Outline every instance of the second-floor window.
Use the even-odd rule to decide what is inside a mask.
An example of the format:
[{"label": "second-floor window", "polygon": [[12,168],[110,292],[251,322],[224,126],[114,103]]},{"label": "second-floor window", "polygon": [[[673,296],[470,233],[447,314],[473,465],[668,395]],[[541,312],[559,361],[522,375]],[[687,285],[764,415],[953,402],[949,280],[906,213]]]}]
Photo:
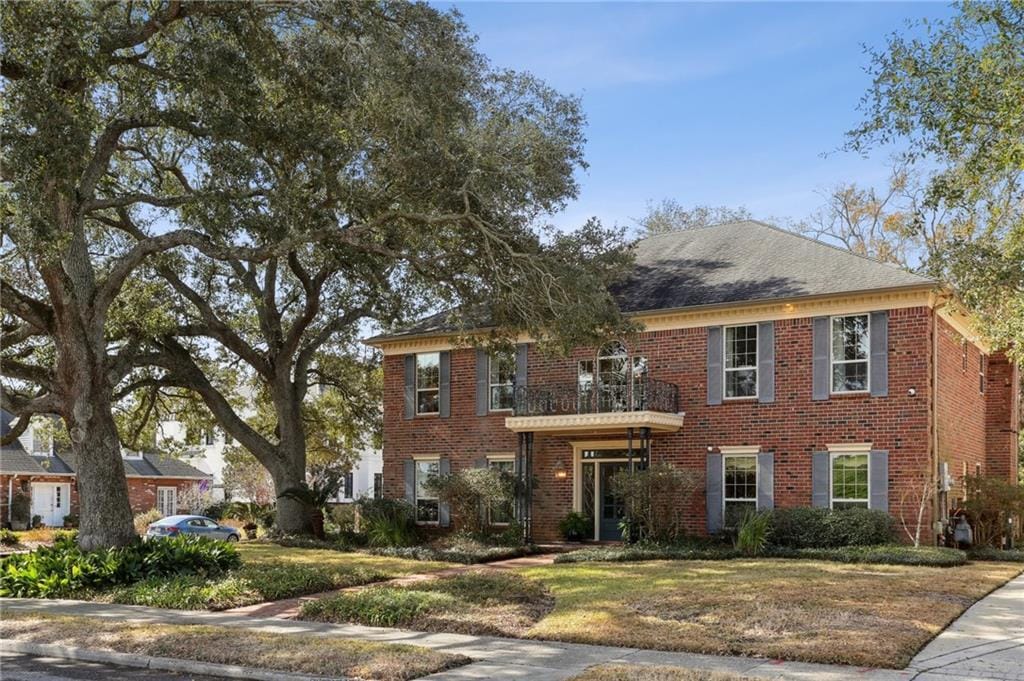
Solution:
[{"label": "second-floor window", "polygon": [[757,324],[725,327],[724,342],[725,398],[757,397]]},{"label": "second-floor window", "polygon": [[831,389],[833,393],[856,392],[867,391],[869,387],[869,365],[870,349],[869,316],[865,314],[832,317],[831,322]]},{"label": "second-floor window", "polygon": [[984,354],[979,354],[979,393],[985,393],[986,371],[986,358]]},{"label": "second-floor window", "polygon": [[440,353],[434,352],[432,353],[421,353],[416,355],[416,405],[418,414],[432,414],[439,413],[440,399]]},{"label": "second-floor window", "polygon": [[516,369],[515,357],[510,353],[498,353],[490,356],[489,364],[489,410],[507,410],[513,408],[514,398],[514,384]]}]

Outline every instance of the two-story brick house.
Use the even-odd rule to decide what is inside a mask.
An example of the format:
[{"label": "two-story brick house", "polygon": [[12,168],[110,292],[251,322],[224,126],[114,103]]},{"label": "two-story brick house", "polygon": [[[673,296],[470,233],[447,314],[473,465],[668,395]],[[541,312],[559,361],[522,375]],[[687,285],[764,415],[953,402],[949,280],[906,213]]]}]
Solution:
[{"label": "two-story brick house", "polygon": [[511,356],[492,356],[482,349],[455,345],[441,315],[408,329],[367,341],[384,352],[384,494],[414,503],[419,523],[447,526],[448,511],[421,484],[430,474],[489,464],[516,471],[533,484],[514,509],[535,541],[557,540],[557,522],[572,509],[594,519],[594,539],[617,539],[621,506],[609,490],[608,477],[625,467],[665,461],[705,473],[705,493],[688,500],[691,532],[716,532],[746,508],[864,506],[916,517],[921,485],[930,476],[940,489],[927,513],[924,537],[962,493],[963,474],[981,472],[1016,479],[1017,367],[974,335],[967,320],[949,306],[949,295],[929,279],[761,223],[748,221],[656,236],[638,242],[635,274],[615,291],[621,309],[644,326],[642,333],[595,348],[580,348],[568,357],[543,355],[525,338]]}]

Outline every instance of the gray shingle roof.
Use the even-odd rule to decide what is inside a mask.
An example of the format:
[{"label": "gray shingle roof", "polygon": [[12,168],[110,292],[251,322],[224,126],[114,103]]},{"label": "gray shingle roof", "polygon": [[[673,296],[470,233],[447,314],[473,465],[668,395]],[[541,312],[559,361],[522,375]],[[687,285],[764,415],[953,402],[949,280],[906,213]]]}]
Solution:
[{"label": "gray shingle roof", "polygon": [[[935,285],[933,280],[906,271],[899,267],[855,254],[828,244],[757,221],[742,221],[662,234],[637,241],[635,248],[635,268],[630,276],[612,290],[623,312],[634,313],[761,301]],[[442,312],[422,319],[400,331],[378,336],[370,341],[404,336],[442,334],[456,329],[453,312]],[[485,328],[488,324],[482,321],[476,324],[464,323],[463,328]]]}]

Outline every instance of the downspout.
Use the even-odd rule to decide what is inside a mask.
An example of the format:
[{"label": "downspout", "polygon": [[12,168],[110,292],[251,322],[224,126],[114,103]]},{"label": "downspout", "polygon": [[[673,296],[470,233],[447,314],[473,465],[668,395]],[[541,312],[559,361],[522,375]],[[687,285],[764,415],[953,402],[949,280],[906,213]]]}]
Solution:
[{"label": "downspout", "polygon": [[12,505],[13,485],[13,481],[16,476],[10,476],[8,483],[8,502],[7,507],[8,523],[12,523]]},{"label": "downspout", "polygon": [[931,460],[933,471],[933,480],[935,487],[933,494],[933,525],[932,530],[933,540],[937,545],[939,542],[939,534],[936,530],[936,523],[943,521],[942,517],[940,483],[941,468],[939,458],[940,446],[940,439],[937,424],[937,411],[939,398],[938,369],[938,324],[939,310],[947,305],[947,299],[937,297],[932,309],[932,350],[931,354],[932,388],[929,409],[929,421],[932,434],[932,453]]}]

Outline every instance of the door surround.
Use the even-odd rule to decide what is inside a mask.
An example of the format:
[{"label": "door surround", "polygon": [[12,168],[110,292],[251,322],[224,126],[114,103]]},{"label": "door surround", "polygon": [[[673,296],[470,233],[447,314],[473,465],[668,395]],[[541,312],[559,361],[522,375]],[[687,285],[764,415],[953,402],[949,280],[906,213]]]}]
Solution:
[{"label": "door surround", "polygon": [[[64,517],[70,514],[70,483],[60,482],[30,482],[31,499],[30,512],[32,516],[39,515],[43,523],[50,527],[63,527]],[[44,509],[37,505],[44,499],[44,495],[48,507]],[[57,506],[57,497],[59,493],[59,502]]]}]

